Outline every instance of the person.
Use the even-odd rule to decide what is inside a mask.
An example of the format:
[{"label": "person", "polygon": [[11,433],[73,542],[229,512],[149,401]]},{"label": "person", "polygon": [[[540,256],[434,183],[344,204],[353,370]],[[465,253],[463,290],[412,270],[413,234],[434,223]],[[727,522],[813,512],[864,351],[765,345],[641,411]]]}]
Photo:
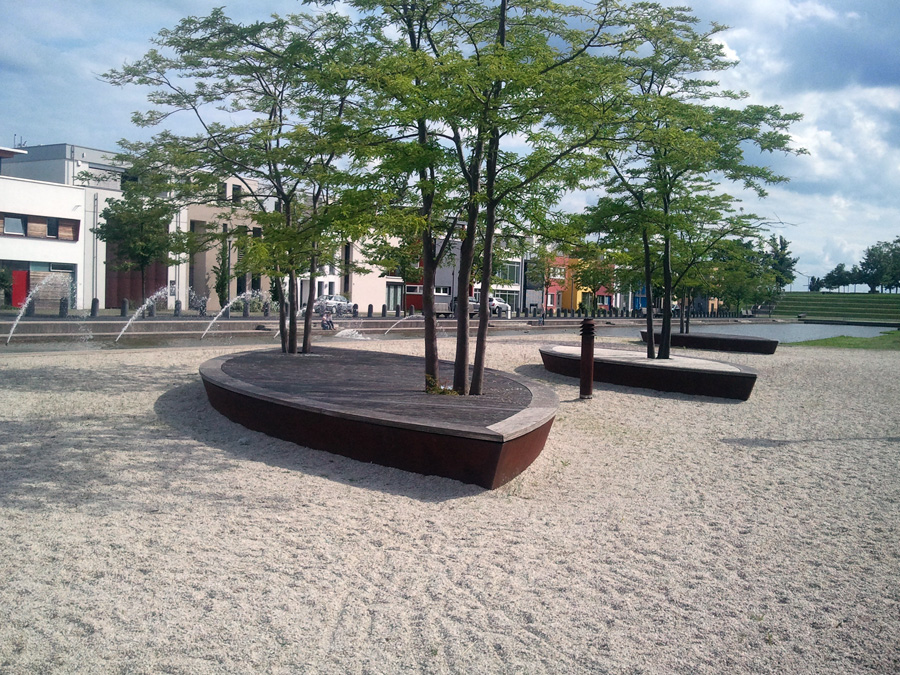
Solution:
[{"label": "person", "polygon": [[321,325],[323,330],[334,330],[334,325],[330,311],[323,314]]}]

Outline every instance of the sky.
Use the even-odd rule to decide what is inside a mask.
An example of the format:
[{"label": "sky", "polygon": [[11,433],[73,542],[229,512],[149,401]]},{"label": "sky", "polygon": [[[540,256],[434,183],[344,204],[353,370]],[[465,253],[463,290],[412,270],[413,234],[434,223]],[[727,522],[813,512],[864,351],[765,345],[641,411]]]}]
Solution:
[{"label": "sky", "polygon": [[[719,74],[722,87],[749,92],[748,103],[779,105],[786,111],[803,113],[803,120],[791,127],[796,146],[805,148],[809,155],[753,157],[789,177],[791,182],[770,187],[765,200],[731,187],[728,191],[742,197],[744,209],[779,224],[771,230],[789,241],[793,255],[799,257],[794,290],[804,290],[808,276],[822,276],[839,263],[857,264],[870,244],[900,237],[900,42],[894,32],[900,24],[900,3],[890,0],[665,0],[663,4],[690,5],[703,26],[713,22],[731,27],[719,36],[729,54],[740,61],[737,67]],[[143,140],[151,133],[131,125],[131,112],[148,108],[144,91],[138,88],[117,88],[99,80],[98,75],[142,56],[150,46],[149,39],[163,28],[170,28],[187,15],[203,16],[216,6],[224,6],[231,19],[244,22],[305,9],[299,0],[78,0],[0,0],[4,29],[0,49],[0,146],[68,143],[115,151],[120,139]],[[591,192],[567,196],[563,207],[576,211],[595,201]]]}]

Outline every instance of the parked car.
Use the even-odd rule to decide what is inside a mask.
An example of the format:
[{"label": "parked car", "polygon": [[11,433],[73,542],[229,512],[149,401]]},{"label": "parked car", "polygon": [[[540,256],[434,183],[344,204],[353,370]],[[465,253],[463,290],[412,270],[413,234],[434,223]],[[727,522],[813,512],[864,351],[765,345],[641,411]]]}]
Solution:
[{"label": "parked car", "polygon": [[347,313],[352,313],[353,307],[352,303],[344,296],[340,295],[326,295],[318,297],[313,305],[314,312],[318,314],[323,314],[327,312],[335,313],[339,315]]},{"label": "parked car", "polygon": [[505,314],[509,314],[511,312],[511,308],[509,304],[503,301],[492,296],[489,296],[489,307],[492,314],[496,314],[499,308],[501,315]]},{"label": "parked car", "polygon": [[[492,296],[488,296],[488,300],[489,310],[491,314],[496,314],[499,307],[501,314],[509,313],[511,309],[509,304],[499,299]],[[470,317],[474,317],[479,311],[479,301],[471,297],[469,299],[469,309]]]}]

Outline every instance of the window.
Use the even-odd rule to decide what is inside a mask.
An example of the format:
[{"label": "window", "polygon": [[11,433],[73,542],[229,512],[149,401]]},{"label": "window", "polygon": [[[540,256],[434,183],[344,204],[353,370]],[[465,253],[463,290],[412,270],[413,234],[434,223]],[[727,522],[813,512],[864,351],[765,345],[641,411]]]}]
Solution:
[{"label": "window", "polygon": [[240,204],[242,199],[242,186],[238,185],[232,185],[232,202],[236,204]]},{"label": "window", "polygon": [[451,296],[451,286],[435,286],[435,295],[442,295]]},{"label": "window", "polygon": [[519,283],[520,269],[520,265],[519,261],[509,261],[500,265],[496,273],[499,278],[506,281],[511,284]]},{"label": "window", "polygon": [[27,233],[27,217],[22,215],[4,215],[4,233],[25,236]]},{"label": "window", "polygon": [[47,218],[47,238],[59,238],[59,218]]},{"label": "window", "polygon": [[406,294],[422,294],[423,290],[422,285],[406,285]]},{"label": "window", "polygon": [[551,278],[558,279],[566,279],[566,272],[564,267],[551,267],[550,274]]},{"label": "window", "polygon": [[547,298],[547,307],[551,307],[555,306],[555,295],[552,293],[548,293]]}]

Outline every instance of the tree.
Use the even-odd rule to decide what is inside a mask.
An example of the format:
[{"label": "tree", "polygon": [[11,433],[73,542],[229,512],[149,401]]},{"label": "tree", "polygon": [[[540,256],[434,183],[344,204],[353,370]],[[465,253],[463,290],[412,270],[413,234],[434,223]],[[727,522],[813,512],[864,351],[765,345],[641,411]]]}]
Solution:
[{"label": "tree", "polygon": [[556,272],[558,268],[556,261],[558,256],[554,249],[545,244],[540,244],[527,261],[526,279],[531,285],[539,287],[542,293],[540,307],[542,323],[546,317],[546,308],[549,289],[554,281],[564,283],[564,279],[560,278]]},{"label": "tree", "polygon": [[576,288],[586,288],[590,290],[590,306],[585,309],[594,310],[598,309],[596,295],[603,288],[613,288],[614,268],[604,248],[598,242],[585,242],[573,248],[571,254],[574,260],[570,265],[572,281]]},{"label": "tree", "polygon": [[893,242],[878,242],[865,250],[863,258],[859,265],[857,277],[859,283],[863,283],[869,286],[869,293],[876,293],[878,287],[889,288],[897,286],[900,269],[900,239]]},{"label": "tree", "polygon": [[12,292],[12,274],[10,270],[0,267],[0,305],[6,304],[6,294]]},{"label": "tree", "polygon": [[789,248],[790,244],[783,236],[772,234],[768,240],[768,253],[772,260],[772,264],[776,279],[776,284],[779,290],[783,291],[785,287],[793,283],[796,278],[795,267],[800,258],[792,257]]},{"label": "tree", "polygon": [[717,255],[717,264],[715,272],[711,276],[710,292],[722,299],[731,310],[738,312],[749,306],[770,299],[778,287],[777,280],[777,272],[773,267],[767,253],[758,242],[750,240],[729,240]]},{"label": "tree", "polygon": [[147,299],[146,270],[155,263],[171,265],[180,263],[176,253],[181,249],[179,237],[169,229],[177,209],[164,194],[164,178],[159,175],[151,174],[136,175],[133,171],[122,184],[122,198],[110,200],[100,215],[101,222],[92,230],[98,238],[113,247],[116,259],[115,268],[122,270],[139,270],[141,277],[141,303]]},{"label": "tree", "polygon": [[[246,197],[241,206],[255,211],[264,236],[250,243],[256,263],[276,278],[288,277],[288,288],[279,305],[284,351],[297,352],[298,276],[304,268],[310,275],[309,305],[314,299],[315,277],[323,255],[334,250],[363,219],[358,211],[351,214],[341,203],[348,178],[338,161],[347,153],[348,116],[352,115],[355,82],[344,77],[347,65],[360,57],[347,32],[348,18],[335,14],[297,15],[244,25],[232,22],[220,8],[206,17],[186,17],[173,29],[162,30],[152,41],[157,46],[136,62],[106,73],[103,78],[117,86],[136,85],[152,87],[147,99],[158,108],[132,116],[138,126],[156,127],[180,112],[191,116],[198,132],[183,136],[165,130],[146,143],[122,143],[128,152],[169,168],[177,178],[176,198],[186,201],[216,202],[219,184],[228,177],[240,177]],[[308,312],[304,323],[303,352],[310,351],[311,317]]]},{"label": "tree", "polygon": [[[745,162],[745,151],[752,146],[767,152],[802,153],[791,148],[787,128],[801,116],[783,113],[778,106],[736,105],[747,94],[720,90],[716,81],[702,79],[706,74],[733,67],[715,36],[725,28],[714,23],[705,33],[694,29],[697,20],[682,8],[669,8],[649,3],[637,3],[631,7],[631,19],[643,43],[627,58],[633,95],[629,127],[630,143],[623,150],[607,152],[611,173],[594,214],[597,228],[602,231],[607,217],[616,216],[619,239],[629,235],[643,244],[644,284],[651,309],[654,270],[659,269],[662,289],[662,337],[657,357],[668,358],[670,351],[672,293],[677,281],[673,275],[673,249],[678,238],[715,222],[724,225],[725,239],[738,233],[727,233],[732,223],[744,228],[750,225],[748,217],[734,219],[734,197],[717,192],[713,176],[741,184],[764,197],[763,185],[787,180],[767,168]],[[647,330],[653,335],[652,311],[647,312]],[[652,341],[648,341],[648,357],[654,357]],[[716,98],[724,102],[722,106],[709,104]],[[718,215],[709,213],[710,208],[720,211]]]},{"label": "tree", "polygon": [[850,284],[851,282],[850,272],[846,269],[846,265],[844,263],[840,263],[832,270],[825,275],[822,281],[825,287],[830,290],[839,289]]}]

